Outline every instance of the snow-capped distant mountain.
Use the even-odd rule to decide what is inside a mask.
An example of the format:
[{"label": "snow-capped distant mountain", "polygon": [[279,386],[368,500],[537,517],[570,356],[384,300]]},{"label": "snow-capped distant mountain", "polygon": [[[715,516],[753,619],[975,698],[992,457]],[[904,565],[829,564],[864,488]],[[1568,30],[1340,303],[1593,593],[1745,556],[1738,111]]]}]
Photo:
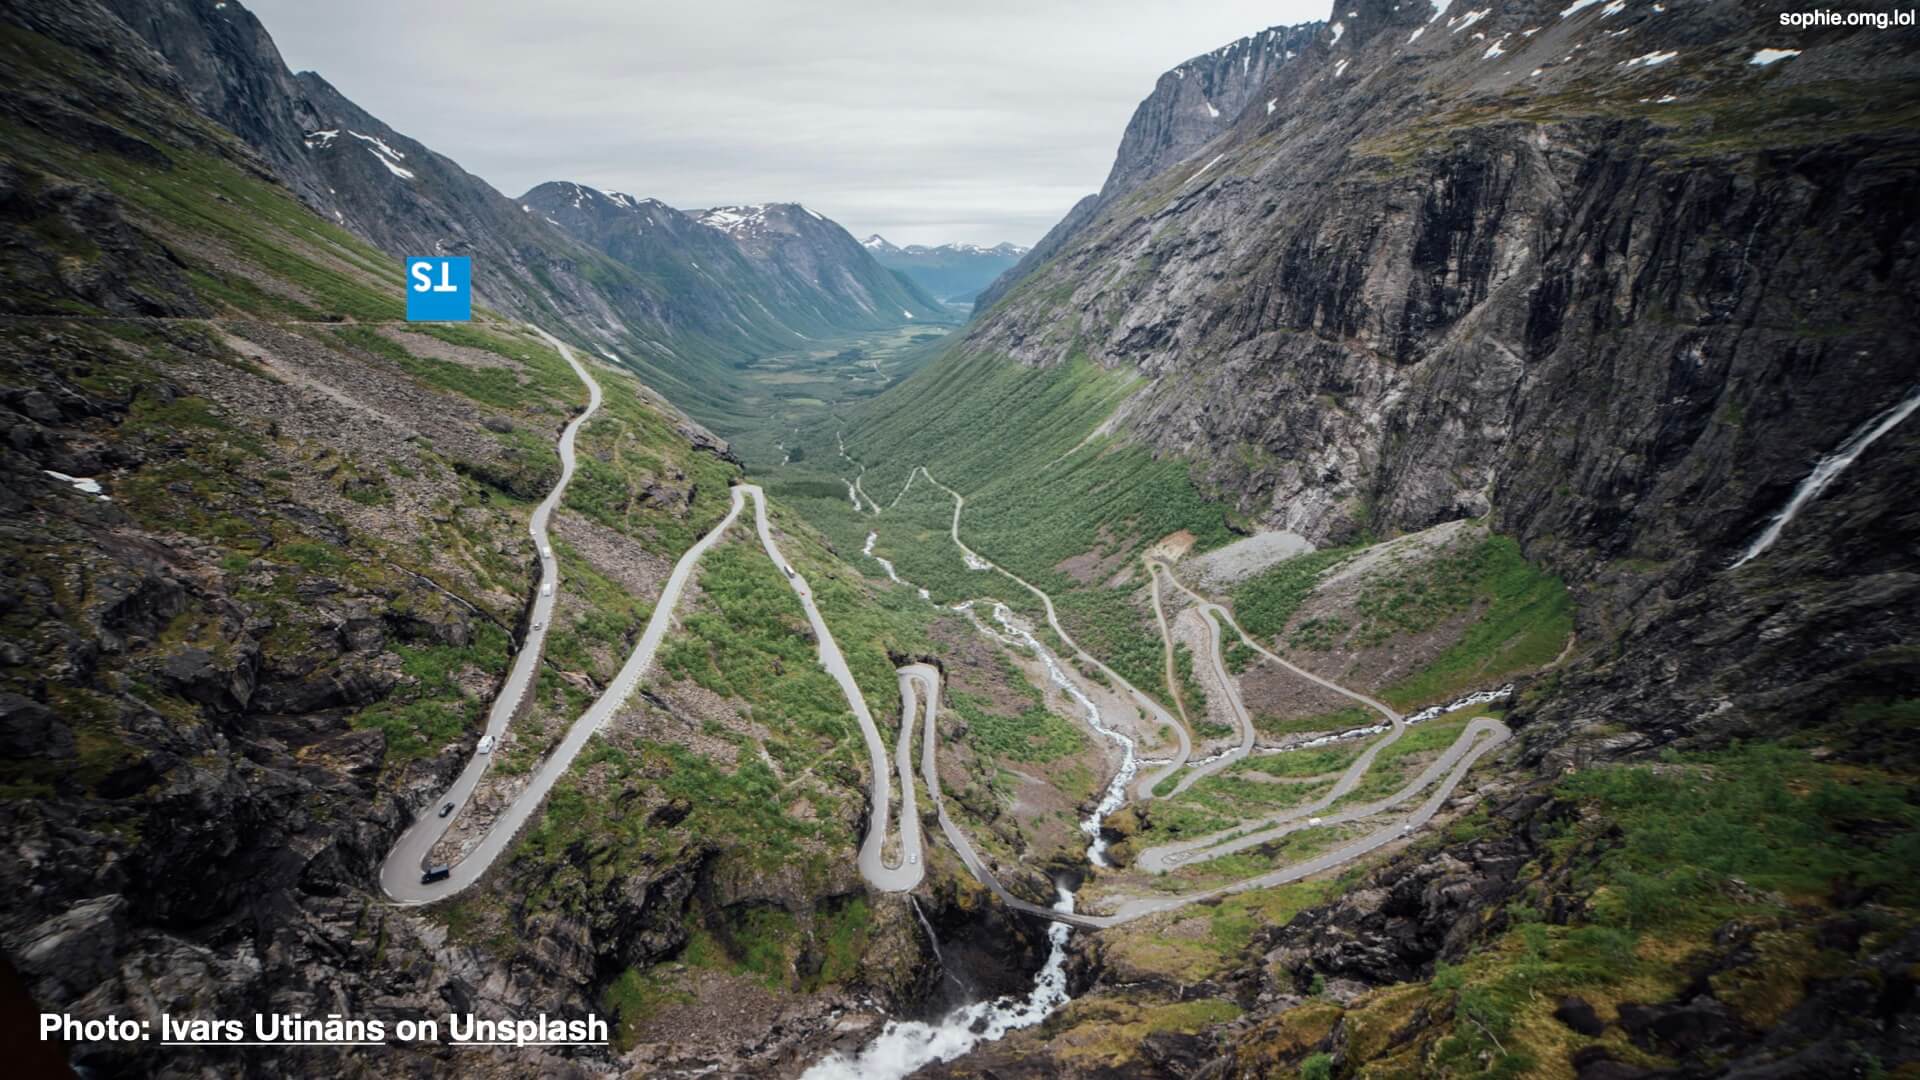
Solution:
[{"label": "snow-capped distant mountain", "polygon": [[884,268],[839,224],[797,203],[723,206],[683,211],[659,201],[563,181],[553,181],[536,186],[517,201],[529,212],[550,221],[566,233],[652,280],[671,282],[670,294],[697,309],[678,318],[701,326],[726,327],[760,338],[790,334],[813,338],[845,330],[885,327],[907,320],[949,319],[951,314],[901,275]]},{"label": "snow-capped distant mountain", "polygon": [[1028,252],[1029,248],[1005,242],[989,247],[968,243],[955,243],[932,246],[913,244],[898,247],[878,234],[873,234],[860,242],[881,265],[905,274],[928,292],[950,305],[970,304],[979,292]]}]

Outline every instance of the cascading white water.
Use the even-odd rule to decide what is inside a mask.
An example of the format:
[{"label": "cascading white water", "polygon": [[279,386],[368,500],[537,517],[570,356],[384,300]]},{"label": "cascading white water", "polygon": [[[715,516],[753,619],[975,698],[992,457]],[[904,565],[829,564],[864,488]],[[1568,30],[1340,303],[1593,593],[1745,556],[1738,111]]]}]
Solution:
[{"label": "cascading white water", "polygon": [[[1418,724],[1475,705],[1501,700],[1511,696],[1514,688],[1509,684],[1496,689],[1474,692],[1446,704],[1433,706],[1405,718],[1403,722],[1408,725]],[[1391,729],[1389,724],[1378,724],[1321,736],[1289,747],[1279,748],[1256,748],[1256,753],[1269,754],[1288,753],[1317,748],[1383,733]]]},{"label": "cascading white water", "polygon": [[1821,459],[1796,489],[1788,502],[1729,569],[1738,568],[1764,552],[1778,539],[1785,527],[1804,506],[1814,500],[1871,444],[1900,423],[1920,407],[1920,386],[1916,386],[1903,400],[1872,418],[1855,431],[1840,447]]},{"label": "cascading white water", "polygon": [[909,900],[920,923],[928,938],[936,963],[945,977],[964,990],[964,986],[953,972],[947,968],[936,932],[915,898],[910,895]]},{"label": "cascading white water", "polygon": [[1137,773],[1139,763],[1134,740],[1106,725],[1095,703],[1067,677],[1058,661],[1033,635],[1013,621],[1011,610],[1005,604],[995,603],[994,617],[1011,636],[1034,651],[1046,667],[1051,680],[1077,702],[1085,712],[1089,727],[1121,746],[1123,754],[1121,766],[1099,804],[1090,816],[1081,823],[1081,829],[1091,837],[1088,858],[1096,867],[1110,867],[1104,855],[1107,845],[1102,834],[1103,819],[1124,804],[1127,787]]},{"label": "cascading white water", "polygon": [[[958,1007],[936,1022],[889,1021],[879,1036],[855,1053],[836,1053],[808,1068],[801,1080],[897,1080],[933,1063],[951,1060],[1011,1032],[1038,1024],[1069,1001],[1065,972],[1066,946],[1072,928],[1056,921],[1048,926],[1049,953],[1025,997],[1011,995]],[[1030,648],[1046,667],[1050,678],[1084,709],[1089,727],[1119,744],[1123,752],[1122,765],[1097,808],[1080,825],[1091,839],[1087,856],[1095,866],[1108,866],[1100,823],[1124,802],[1126,790],[1139,766],[1134,740],[1105,725],[1097,705],[1066,676],[1057,659],[1014,619],[1010,609],[996,601],[993,613],[1010,640]],[[1074,912],[1074,893],[1057,884],[1056,911]],[[871,555],[875,534],[870,534],[866,554]],[[956,609],[971,611],[971,600]],[[990,633],[991,629],[976,621],[975,625]]]},{"label": "cascading white water", "polygon": [[[928,1065],[957,1058],[982,1043],[1000,1039],[1013,1030],[1035,1026],[1068,1002],[1065,945],[1071,930],[1066,924],[1055,922],[1048,927],[1050,950],[1030,992],[1022,998],[1010,995],[957,1008],[936,1022],[889,1021],[879,1036],[855,1053],[836,1053],[808,1068],[801,1080],[899,1080]],[[1073,894],[1061,887],[1054,910],[1073,912]]]},{"label": "cascading white water", "polygon": [[[874,550],[878,537],[877,531],[869,531],[862,554],[878,563],[883,569],[890,580],[897,584],[908,584],[898,575],[892,562],[876,554]],[[931,600],[930,592],[924,588],[917,588],[918,593],[923,600]]]}]

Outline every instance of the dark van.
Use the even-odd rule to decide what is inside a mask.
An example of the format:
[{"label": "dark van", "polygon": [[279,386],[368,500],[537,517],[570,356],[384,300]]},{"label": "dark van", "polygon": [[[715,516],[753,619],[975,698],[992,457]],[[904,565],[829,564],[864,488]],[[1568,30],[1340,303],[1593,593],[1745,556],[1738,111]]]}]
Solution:
[{"label": "dark van", "polygon": [[440,881],[450,877],[451,868],[448,864],[429,868],[422,874],[421,883],[425,885]]}]

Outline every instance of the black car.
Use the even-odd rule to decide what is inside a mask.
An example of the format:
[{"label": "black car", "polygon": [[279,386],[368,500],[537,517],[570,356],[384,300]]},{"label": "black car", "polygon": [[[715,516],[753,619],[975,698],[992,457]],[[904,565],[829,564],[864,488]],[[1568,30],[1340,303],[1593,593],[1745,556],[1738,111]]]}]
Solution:
[{"label": "black car", "polygon": [[444,818],[453,812],[456,804],[453,802],[447,802],[439,811],[438,816]]},{"label": "black car", "polygon": [[446,879],[450,876],[451,868],[448,864],[429,868],[422,873],[421,884],[429,884]]}]

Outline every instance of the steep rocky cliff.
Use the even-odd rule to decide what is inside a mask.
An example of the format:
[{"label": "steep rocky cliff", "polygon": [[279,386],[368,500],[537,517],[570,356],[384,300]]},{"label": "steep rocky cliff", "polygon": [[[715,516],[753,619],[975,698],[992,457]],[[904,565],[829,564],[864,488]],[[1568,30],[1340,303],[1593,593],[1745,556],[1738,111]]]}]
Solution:
[{"label": "steep rocky cliff", "polygon": [[[1797,553],[1863,581],[1876,569],[1890,573],[1863,603],[1880,609],[1911,586],[1895,569],[1911,543],[1896,500],[1875,497],[1903,470],[1900,433],[1874,447],[1842,485],[1782,539],[1770,563],[1722,573],[1817,459],[1911,389],[1915,289],[1910,125],[1919,59],[1913,34],[1864,30],[1788,35],[1767,10],[1743,4],[1581,6],[1510,2],[1475,12],[1376,2],[1351,5],[1261,91],[1276,107],[1247,110],[1225,134],[1098,211],[1062,249],[975,322],[961,353],[1047,367],[1078,357],[1147,377],[1114,415],[1129,439],[1193,461],[1200,482],[1258,520],[1327,541],[1485,514],[1595,594],[1584,618],[1609,637],[1662,594],[1733,589],[1790,571]],[[1888,560],[1836,554],[1856,529]],[[1803,51],[1765,64],[1760,50],[1785,46]]]},{"label": "steep rocky cliff", "polygon": [[[1197,981],[1113,963],[1077,1016],[953,1068],[954,1075],[1070,1073],[1269,1075],[1306,1063],[1348,1076],[1460,1069],[1463,1056],[1511,1074],[1707,1075],[1739,1053],[1756,1075],[1818,1075],[1855,1038],[1862,1059],[1910,1060],[1908,1004],[1886,1004],[1836,1035],[1823,1021],[1860,1001],[1789,965],[1768,1008],[1740,994],[1777,948],[1820,948],[1822,920],[1886,920],[1888,935],[1836,945],[1833,979],[1874,981],[1912,955],[1888,884],[1856,889],[1838,869],[1864,828],[1875,860],[1910,846],[1908,727],[1920,629],[1920,518],[1901,494],[1920,459],[1920,426],[1895,423],[1797,512],[1762,553],[1735,568],[1817,465],[1913,395],[1920,211],[1914,201],[1920,36],[1898,28],[1783,29],[1784,4],[1344,1],[1210,142],[1129,171],[1129,186],[1084,202],[990,299],[951,355],[879,407],[847,439],[865,461],[898,450],[896,432],[938,432],[931,389],[992,385],[1021,402],[1070,386],[1106,391],[1047,397],[1049,426],[1076,409],[1099,452],[1142,447],[1254,522],[1336,544],[1473,516],[1512,536],[1574,589],[1580,643],[1564,667],[1527,688],[1511,712],[1528,789],[1495,806],[1496,823],[1340,884],[1367,894],[1331,908],[1309,889],[1291,895],[1264,946]],[[1525,1031],[1524,956],[1559,965],[1537,985],[1576,983],[1568,949],[1625,925],[1611,906],[1643,880],[1621,872],[1640,837],[1617,822],[1685,779],[1716,795],[1870,789],[1892,800],[1867,813],[1822,808],[1805,905],[1719,877],[1699,921],[1678,926],[1641,916],[1681,956],[1655,980],[1567,1006],[1571,1020]],[[1098,1035],[1099,1023],[1155,1022],[1132,997],[1154,985],[1177,1002],[1220,996],[1250,1016],[1232,1026],[1192,1022],[1122,1054]],[[1015,453],[1000,468],[1058,496],[1060,446],[1028,464]],[[1803,748],[1778,759],[1724,749],[1743,737]],[[1683,812],[1664,817],[1665,843],[1707,825]],[[1644,760],[1661,749],[1676,755],[1671,774],[1620,763]],[[1767,816],[1791,799],[1745,819],[1769,834],[1789,828]],[[1029,436],[1009,419],[995,443],[1019,447]],[[936,465],[963,451],[922,435]],[[1147,933],[1208,935],[1188,919]],[[987,517],[1019,493],[975,499]],[[1094,948],[1122,957],[1121,934]]]},{"label": "steep rocky cliff", "polygon": [[1273,27],[1192,59],[1161,75],[1150,95],[1137,107],[1126,128],[1113,165],[1100,191],[1083,199],[1015,265],[978,295],[978,309],[990,308],[1015,282],[1038,268],[1075,237],[1097,212],[1150,178],[1191,157],[1221,133],[1232,128],[1244,112],[1256,104],[1269,113],[1278,107],[1278,100],[1259,96],[1279,69],[1313,47],[1321,38],[1319,23]]}]

